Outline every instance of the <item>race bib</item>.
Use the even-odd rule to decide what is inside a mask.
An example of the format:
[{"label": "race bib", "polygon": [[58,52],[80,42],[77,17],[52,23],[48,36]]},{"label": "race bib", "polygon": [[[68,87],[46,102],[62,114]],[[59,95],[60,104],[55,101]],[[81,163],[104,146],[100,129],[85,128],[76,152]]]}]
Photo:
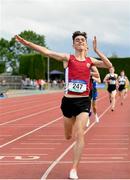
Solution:
[{"label": "race bib", "polygon": [[120,85],[125,85],[125,82],[124,81],[120,81],[119,84]]},{"label": "race bib", "polygon": [[69,83],[68,90],[73,92],[82,93],[86,91],[87,87],[87,83],[85,81],[81,80],[71,80]]},{"label": "race bib", "polygon": [[116,83],[116,81],[114,80],[110,80],[110,84],[113,85],[117,84]]}]

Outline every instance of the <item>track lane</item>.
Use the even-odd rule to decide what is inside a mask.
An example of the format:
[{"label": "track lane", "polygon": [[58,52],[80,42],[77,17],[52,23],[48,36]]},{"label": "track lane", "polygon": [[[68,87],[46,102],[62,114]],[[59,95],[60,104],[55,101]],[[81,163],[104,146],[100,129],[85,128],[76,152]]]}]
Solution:
[{"label": "track lane", "polygon": [[[61,154],[63,150],[63,148],[67,148],[68,146],[72,141],[67,141],[64,139],[63,132],[63,124],[62,120],[55,123],[50,125],[52,126],[48,127],[47,127],[43,129],[40,129],[36,132],[31,133],[33,134],[28,134],[25,138],[23,137],[17,141],[15,141],[2,147],[0,151],[2,156],[6,156],[2,159],[1,160],[2,164],[4,164],[3,171],[8,167],[5,167],[9,165],[12,166],[17,166],[16,170],[16,172],[19,164],[21,167],[21,163],[24,167],[22,168],[26,169],[28,165],[33,166],[33,164],[37,164],[39,168],[39,164],[45,165],[49,163],[50,164],[57,156],[57,154]],[[28,158],[31,156],[33,156],[35,157],[38,153],[40,157],[40,159],[34,161],[34,158],[32,161]],[[6,178],[12,177],[13,178],[15,173],[13,170],[6,175]],[[25,174],[19,175],[17,175],[17,178],[21,178],[21,177],[26,178],[30,178],[30,177],[29,173],[28,176],[25,177]],[[52,138],[54,136],[55,138],[48,139],[51,138],[49,136],[47,140],[45,137],[43,136],[50,135],[52,134]],[[19,160],[17,159],[17,155],[20,156],[22,156],[21,160]],[[49,150],[49,155],[41,155],[43,154],[47,154],[48,152]],[[60,137],[62,137],[62,139],[57,139]],[[35,176],[37,179],[37,174]],[[55,131],[56,128],[56,133]],[[7,152],[6,154],[4,153]]]},{"label": "track lane", "polygon": [[[1,172],[3,172],[0,176],[3,180],[3,177],[7,179],[10,178],[15,178],[19,179],[26,178],[30,179],[34,178],[39,179],[50,165],[53,161],[53,160],[58,158],[62,153],[70,144],[74,142],[72,141],[67,141],[64,139],[63,132],[63,124],[62,119],[54,123],[47,127],[27,135],[27,136],[20,139],[0,149],[1,156],[5,156],[4,158],[0,160],[0,168]],[[68,178],[67,177],[69,169],[69,168],[72,162],[71,163],[72,152],[71,152],[66,155],[65,159],[61,160],[51,172],[49,175],[49,179],[52,175],[53,179],[59,179]],[[103,105],[100,100],[98,104],[98,108],[99,114],[103,112],[103,109],[108,105],[108,99],[106,98],[101,100],[105,103]],[[87,161],[87,166],[89,169],[89,165],[92,164],[93,159],[89,159],[89,160],[82,159],[81,164],[85,168],[83,172],[86,172],[86,163]],[[96,127],[98,127],[101,123],[98,125],[96,124],[95,128],[93,127],[91,131],[87,134],[87,142],[89,143],[93,143],[93,141],[88,142],[89,136],[89,134],[91,138],[90,132],[92,131],[96,132]],[[118,151],[118,155],[123,154],[121,155],[127,154],[127,150],[123,149],[121,149],[121,154],[119,150],[115,150]],[[89,151],[89,153],[94,153],[95,155],[95,149],[88,149],[87,147],[87,151]],[[63,175],[62,173],[62,178],[58,175],[63,169],[61,168],[64,168]],[[100,154],[102,152],[101,149],[97,149],[97,154]],[[100,126],[99,131],[99,135],[103,136],[102,135],[100,131],[101,131]],[[87,157],[86,156],[86,152],[84,152],[84,154],[83,158]],[[92,167],[90,167],[89,171],[93,172]],[[12,170],[8,172],[9,173],[6,173],[8,168]],[[82,170],[81,172],[82,167],[80,167],[80,174],[82,173],[83,174]],[[104,128],[105,124],[102,124],[102,127],[103,128]],[[122,139],[127,137],[124,136],[120,136],[122,137]],[[91,124],[95,121],[92,119]],[[21,124],[20,120],[17,125]],[[99,159],[97,159],[96,162],[99,162]],[[113,153],[113,149],[112,148],[111,153]],[[85,176],[85,180],[86,178],[86,173],[83,177]],[[109,123],[105,128],[110,125]],[[60,109],[57,114],[57,116],[60,111]],[[27,125],[29,123],[23,123]],[[21,173],[24,171],[26,173]],[[126,126],[126,124],[122,125]],[[31,118],[30,121],[31,123]],[[106,128],[105,131],[106,133]],[[37,158],[39,159],[34,159]],[[96,163],[95,166],[97,165]],[[26,170],[29,169],[28,171]]]},{"label": "track lane", "polygon": [[[100,123],[95,125],[87,134],[86,139],[86,144],[79,169],[79,175],[81,179],[101,179],[99,180],[106,179],[130,179],[130,150],[129,152],[130,146],[130,128],[129,124],[130,116],[130,105],[129,107],[130,91],[129,96],[125,101],[123,106],[120,105],[120,101],[118,100],[116,108],[114,112],[109,111],[105,114]],[[62,158],[60,160],[54,167],[50,166],[50,171],[45,171],[42,177],[44,179],[46,176],[49,180],[53,177],[57,177],[57,179],[67,178],[68,173],[71,167],[72,161],[71,162],[72,155],[72,151],[70,151]],[[67,175],[63,175],[59,172],[63,172]]]}]

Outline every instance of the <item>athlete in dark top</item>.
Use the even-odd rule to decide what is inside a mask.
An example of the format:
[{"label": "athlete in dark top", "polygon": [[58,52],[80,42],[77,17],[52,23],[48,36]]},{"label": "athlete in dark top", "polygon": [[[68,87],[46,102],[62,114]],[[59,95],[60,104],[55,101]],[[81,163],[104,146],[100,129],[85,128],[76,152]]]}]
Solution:
[{"label": "athlete in dark top", "polygon": [[111,110],[114,111],[115,107],[116,93],[117,93],[116,88],[117,90],[117,79],[118,75],[114,73],[115,71],[114,67],[111,67],[109,70],[110,73],[105,76],[104,81],[107,85],[107,89],[109,94],[109,98],[111,105]]}]

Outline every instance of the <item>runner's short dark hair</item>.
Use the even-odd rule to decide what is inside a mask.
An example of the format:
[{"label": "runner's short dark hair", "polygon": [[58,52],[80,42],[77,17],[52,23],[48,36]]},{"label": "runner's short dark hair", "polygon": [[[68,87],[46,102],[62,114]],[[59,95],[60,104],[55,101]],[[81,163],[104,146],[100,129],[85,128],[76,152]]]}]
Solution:
[{"label": "runner's short dark hair", "polygon": [[86,32],[76,31],[75,31],[72,36],[73,42],[74,40],[77,36],[83,36],[87,41],[87,33]]}]

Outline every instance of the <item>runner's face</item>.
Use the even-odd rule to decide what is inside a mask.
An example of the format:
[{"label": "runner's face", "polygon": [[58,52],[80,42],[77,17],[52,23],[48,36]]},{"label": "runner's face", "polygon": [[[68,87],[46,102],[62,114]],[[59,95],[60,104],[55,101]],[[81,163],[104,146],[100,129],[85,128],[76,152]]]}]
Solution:
[{"label": "runner's face", "polygon": [[123,70],[121,73],[121,76],[124,76],[125,74]]},{"label": "runner's face", "polygon": [[111,73],[115,73],[113,72],[115,71],[113,67],[109,69],[110,74]]},{"label": "runner's face", "polygon": [[82,36],[80,35],[76,37],[73,42],[73,46],[75,50],[80,51],[86,50],[87,44],[86,39]]}]

